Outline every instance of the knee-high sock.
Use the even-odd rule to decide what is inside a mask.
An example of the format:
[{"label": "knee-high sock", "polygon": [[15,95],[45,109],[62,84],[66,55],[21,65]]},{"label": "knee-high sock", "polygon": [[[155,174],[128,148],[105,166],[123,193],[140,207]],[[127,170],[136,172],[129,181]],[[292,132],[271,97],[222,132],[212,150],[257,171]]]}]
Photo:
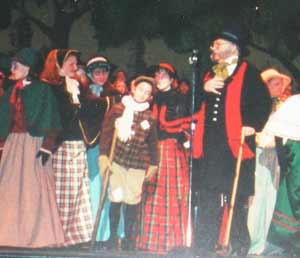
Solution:
[{"label": "knee-high sock", "polygon": [[120,213],[121,203],[116,203],[112,202],[110,208],[110,230],[111,238],[117,238],[117,233],[120,216]]},{"label": "knee-high sock", "polygon": [[138,205],[128,205],[127,203],[126,207],[125,216],[125,233],[126,237],[128,240],[132,240],[134,238],[134,234],[135,232],[134,228],[137,218],[137,209]]}]

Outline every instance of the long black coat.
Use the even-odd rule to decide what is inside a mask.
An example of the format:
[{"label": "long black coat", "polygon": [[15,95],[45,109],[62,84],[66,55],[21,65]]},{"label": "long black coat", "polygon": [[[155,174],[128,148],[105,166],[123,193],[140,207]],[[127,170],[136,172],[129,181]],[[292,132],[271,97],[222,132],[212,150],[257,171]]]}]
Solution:
[{"label": "long black coat", "polygon": [[[225,108],[226,97],[228,93],[228,85],[234,82],[233,77],[242,69],[239,63],[234,72],[230,77],[226,79],[224,88],[221,95],[205,93],[203,101],[206,103],[206,108],[204,124],[203,149],[203,155],[200,160],[200,171],[197,171],[201,186],[217,192],[231,193],[235,170],[236,160],[228,143],[228,136],[226,130],[226,123],[234,123],[234,117],[226,117]],[[235,108],[240,109],[242,125],[253,127],[258,133],[262,129],[269,116],[271,109],[271,100],[268,91],[261,80],[257,69],[248,64],[243,78],[243,82],[240,105]],[[242,161],[239,184],[238,195],[248,196],[254,194],[254,183],[255,157]],[[255,154],[255,141],[254,136],[246,137],[246,143]]]}]

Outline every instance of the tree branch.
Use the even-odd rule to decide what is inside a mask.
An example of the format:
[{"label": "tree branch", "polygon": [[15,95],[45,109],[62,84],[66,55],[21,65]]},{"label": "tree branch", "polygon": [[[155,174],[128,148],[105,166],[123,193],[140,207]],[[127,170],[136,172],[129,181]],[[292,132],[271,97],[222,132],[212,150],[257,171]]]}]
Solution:
[{"label": "tree branch", "polygon": [[51,27],[44,23],[42,21],[31,15],[29,13],[25,8],[25,6],[22,8],[16,5],[15,5],[12,7],[22,15],[27,18],[37,26],[38,26],[40,30],[48,36],[51,37],[52,33],[53,33],[53,29]]},{"label": "tree branch", "polygon": [[76,19],[80,18],[80,17],[88,11],[90,10],[89,1],[85,1],[84,3],[85,3],[83,7],[77,9],[77,11],[76,9],[72,15],[73,18]]},{"label": "tree branch", "polygon": [[63,5],[57,0],[52,1],[54,2],[55,9],[56,7],[58,11],[59,10],[63,8]]},{"label": "tree branch", "polygon": [[49,37],[51,38],[53,33],[53,28],[47,25],[40,20],[33,16],[27,14],[26,17],[32,22],[45,34]]},{"label": "tree branch", "polygon": [[299,78],[300,76],[300,72],[299,70],[290,60],[276,52],[271,49],[267,49],[251,41],[249,45],[255,48],[276,58],[290,71],[294,78]]}]

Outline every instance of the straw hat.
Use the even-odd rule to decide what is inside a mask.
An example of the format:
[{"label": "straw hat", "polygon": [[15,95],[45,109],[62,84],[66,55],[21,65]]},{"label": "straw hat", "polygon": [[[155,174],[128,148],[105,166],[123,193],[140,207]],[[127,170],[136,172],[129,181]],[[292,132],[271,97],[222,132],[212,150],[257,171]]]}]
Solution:
[{"label": "straw hat", "polygon": [[262,80],[266,83],[268,83],[269,80],[273,78],[278,78],[278,77],[283,79],[283,88],[285,88],[289,85],[290,85],[292,80],[289,76],[282,73],[281,73],[275,69],[271,68],[266,70],[262,72],[261,71],[261,76]]}]

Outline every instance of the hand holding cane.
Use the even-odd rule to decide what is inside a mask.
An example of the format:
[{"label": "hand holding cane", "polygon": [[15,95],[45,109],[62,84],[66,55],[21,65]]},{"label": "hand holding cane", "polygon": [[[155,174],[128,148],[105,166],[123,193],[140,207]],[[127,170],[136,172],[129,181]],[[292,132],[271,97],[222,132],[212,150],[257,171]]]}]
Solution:
[{"label": "hand holding cane", "polygon": [[114,156],[114,152],[116,143],[117,135],[117,129],[114,130],[114,132],[111,147],[109,157],[109,164],[103,173],[103,184],[101,193],[100,197],[99,206],[97,212],[96,219],[94,225],[91,241],[90,250],[92,250],[95,244],[97,234],[101,216],[104,205],[105,200],[106,196],[109,179],[110,172],[112,161]]},{"label": "hand holding cane", "polygon": [[241,140],[238,153],[237,161],[236,165],[235,174],[231,196],[229,209],[228,214],[228,218],[225,229],[225,235],[223,243],[220,243],[223,248],[226,249],[229,247],[230,234],[233,215],[237,191],[241,165],[243,150],[243,146],[245,139],[245,133],[243,128],[242,127],[241,134]]}]

